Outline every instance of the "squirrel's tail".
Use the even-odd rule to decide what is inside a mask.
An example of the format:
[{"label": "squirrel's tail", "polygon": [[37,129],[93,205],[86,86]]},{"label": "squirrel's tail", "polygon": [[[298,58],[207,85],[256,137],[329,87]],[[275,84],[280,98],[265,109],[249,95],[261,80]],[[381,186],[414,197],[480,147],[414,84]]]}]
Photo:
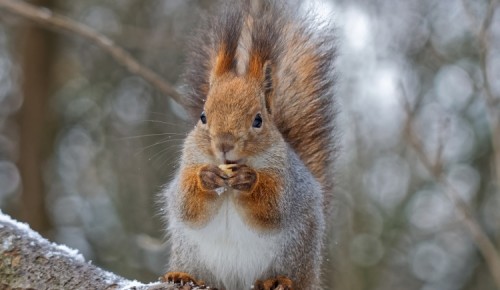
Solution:
[{"label": "squirrel's tail", "polygon": [[325,197],[325,210],[329,212],[334,182],[334,170],[333,165],[336,153],[335,132],[335,124],[336,108],[334,94],[335,75],[333,66],[336,54],[334,42],[334,32],[331,27],[310,15],[293,17],[283,30],[284,44],[276,74],[277,83],[275,97],[276,112],[274,118],[277,126],[285,138],[298,154],[301,159],[323,186]]},{"label": "squirrel's tail", "polygon": [[259,63],[264,66],[265,74],[271,74],[270,88],[273,97],[271,112],[275,123],[285,139],[295,151],[324,188],[326,213],[329,209],[334,182],[333,175],[333,166],[336,149],[334,123],[336,113],[333,87],[335,82],[335,76],[333,68],[336,53],[333,29],[329,26],[310,15],[301,15],[294,13],[281,1],[230,1],[229,6],[221,9],[219,14],[207,20],[200,31],[192,40],[185,78],[188,111],[196,121],[203,109],[204,101],[209,89],[210,73],[214,66],[214,59],[224,49],[231,48],[237,73],[242,74],[251,72],[255,64],[251,59],[260,59]]}]

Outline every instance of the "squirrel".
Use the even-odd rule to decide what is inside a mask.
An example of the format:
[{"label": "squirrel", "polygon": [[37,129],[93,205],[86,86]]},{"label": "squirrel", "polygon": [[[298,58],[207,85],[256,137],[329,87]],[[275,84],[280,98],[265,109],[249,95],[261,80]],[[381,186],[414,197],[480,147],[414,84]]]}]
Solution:
[{"label": "squirrel", "polygon": [[333,172],[336,148],[334,129],[336,110],[333,88],[335,83],[334,64],[336,52],[334,30],[327,25],[322,25],[308,14],[299,16],[281,1],[228,1],[217,14],[206,19],[190,44],[192,50],[188,55],[184,80],[187,111],[196,123],[184,142],[179,167],[173,179],[161,193],[166,203],[169,239],[171,243],[170,262],[163,280],[181,283],[204,284],[226,290],[253,289],[321,289],[320,277],[324,239],[334,184]]}]

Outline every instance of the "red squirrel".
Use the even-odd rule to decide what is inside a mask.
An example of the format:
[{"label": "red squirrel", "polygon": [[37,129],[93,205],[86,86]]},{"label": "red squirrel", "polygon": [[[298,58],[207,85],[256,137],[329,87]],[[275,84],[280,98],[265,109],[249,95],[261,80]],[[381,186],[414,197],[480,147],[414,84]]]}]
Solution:
[{"label": "red squirrel", "polygon": [[244,289],[321,289],[320,272],[324,236],[334,184],[333,167],[335,156],[334,124],[336,112],[333,89],[335,81],[333,66],[336,54],[333,29],[306,15],[301,16],[279,1],[239,1],[230,1],[213,16],[207,18],[191,42],[186,73],[184,74],[186,107],[196,124],[185,140],[178,170],[174,178],[163,192],[166,202],[169,238],[172,245],[168,272],[163,278],[168,281],[210,285],[219,289],[235,290]]}]

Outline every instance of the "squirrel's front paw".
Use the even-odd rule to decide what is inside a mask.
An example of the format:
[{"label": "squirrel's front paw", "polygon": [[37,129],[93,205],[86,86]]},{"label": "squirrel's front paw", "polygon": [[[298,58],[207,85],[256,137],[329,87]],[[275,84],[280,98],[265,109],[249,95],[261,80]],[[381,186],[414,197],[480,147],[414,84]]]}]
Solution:
[{"label": "squirrel's front paw", "polygon": [[180,283],[183,284],[192,283],[195,285],[203,285],[204,283],[203,281],[199,281],[195,280],[192,276],[184,272],[168,272],[162,277],[160,278],[166,282]]},{"label": "squirrel's front paw", "polygon": [[239,165],[232,167],[233,175],[227,179],[227,185],[232,188],[237,190],[244,191],[251,191],[255,184],[257,180],[257,172],[253,169],[245,165]]},{"label": "squirrel's front paw", "polygon": [[293,282],[288,278],[284,276],[277,276],[277,277],[270,279],[265,280],[263,281],[257,280],[254,285],[253,289],[260,290],[293,290]]},{"label": "squirrel's front paw", "polygon": [[200,169],[199,176],[201,182],[201,186],[206,190],[214,190],[221,187],[225,187],[225,179],[228,177],[226,173],[217,166],[210,164],[204,166]]}]

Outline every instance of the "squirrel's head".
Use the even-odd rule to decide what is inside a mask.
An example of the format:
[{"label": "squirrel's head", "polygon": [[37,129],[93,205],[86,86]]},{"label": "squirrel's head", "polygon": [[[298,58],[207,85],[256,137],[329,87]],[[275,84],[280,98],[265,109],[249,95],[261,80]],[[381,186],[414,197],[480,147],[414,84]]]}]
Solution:
[{"label": "squirrel's head", "polygon": [[[196,128],[200,131],[198,146],[204,143],[200,148],[220,163],[244,163],[249,159],[263,153],[272,146],[281,135],[274,124],[272,116],[273,85],[274,79],[273,74],[276,57],[279,51],[278,31],[264,21],[254,22],[251,18],[247,18],[247,32],[242,32],[242,19],[241,15],[230,13],[227,22],[220,23],[215,35],[216,48],[209,61],[211,69],[209,73],[206,90],[206,101]],[[249,43],[240,46],[240,41]]]},{"label": "squirrel's head", "polygon": [[197,126],[201,134],[202,142],[209,143],[204,146],[208,152],[217,162],[229,164],[234,163],[245,163],[249,157],[258,155],[270,147],[276,139],[275,135],[277,131],[272,119],[271,110],[271,95],[268,81],[264,78],[255,78],[247,75],[241,76],[232,73],[228,73],[212,81],[203,110],[200,116]]}]

